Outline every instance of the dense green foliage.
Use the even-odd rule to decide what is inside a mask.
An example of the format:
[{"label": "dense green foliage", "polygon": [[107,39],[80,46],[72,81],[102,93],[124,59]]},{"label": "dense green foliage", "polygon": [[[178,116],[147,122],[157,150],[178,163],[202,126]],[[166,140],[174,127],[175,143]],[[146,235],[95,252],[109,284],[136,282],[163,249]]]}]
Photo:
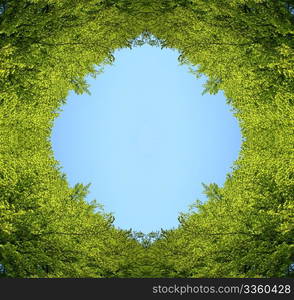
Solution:
[{"label": "dense green foliage", "polygon": [[228,175],[225,185],[221,188],[213,184],[205,187],[208,202],[197,203],[190,213],[181,215],[179,229],[165,234],[163,239],[152,246],[162,270],[170,270],[169,276],[216,277],[282,277],[287,273],[287,268],[294,259],[294,191],[293,156],[294,134],[293,130],[294,112],[293,108],[294,90],[294,15],[289,12],[290,2],[280,1],[196,1],[184,1],[185,5],[176,8],[169,12],[159,14],[150,27],[151,32],[163,41],[165,47],[176,48],[182,50],[181,61],[198,66],[193,73],[206,75],[210,78],[205,87],[208,92],[215,93],[220,89],[224,91],[228,101],[233,107],[240,124],[244,140],[238,161],[236,161],[232,173]]},{"label": "dense green foliage", "polygon": [[[1,87],[0,110],[0,207],[1,220],[0,235],[0,261],[4,266],[7,275],[11,277],[108,277],[127,276],[136,264],[136,255],[133,250],[141,247],[130,237],[130,233],[114,229],[112,217],[96,209],[96,203],[88,204],[84,199],[87,187],[80,185],[70,188],[53,157],[49,137],[54,118],[59,114],[58,108],[65,100],[69,90],[74,90],[78,93],[85,91],[87,87],[83,77],[89,73],[94,75],[101,71],[94,64],[101,66],[114,60],[110,52],[120,47],[129,47],[130,39],[141,33],[133,18],[127,18],[115,8],[108,7],[99,1],[7,1],[0,21],[1,51],[0,73]],[[121,33],[115,29],[119,23],[121,27]]]},{"label": "dense green foliage", "polygon": [[[294,258],[294,155],[293,151],[294,139],[293,125],[294,117],[294,1],[254,0],[153,0],[17,0],[0,0],[0,218],[0,263],[4,268],[3,276],[14,277],[278,277],[291,276],[288,269]],[[212,184],[204,186],[207,199],[204,203],[196,202],[189,213],[180,215],[178,229],[144,235],[118,229],[113,226],[113,217],[103,211],[96,202],[88,203],[84,200],[88,187],[80,184],[70,187],[53,156],[50,141],[52,124],[71,89],[80,94],[88,90],[84,75],[99,73],[104,64],[113,62],[112,52],[116,49],[145,43],[178,49],[181,53],[180,62],[190,64],[192,73],[200,77],[202,73],[209,77],[203,92],[216,93],[223,90],[239,121],[244,141],[239,156],[223,187]]]}]

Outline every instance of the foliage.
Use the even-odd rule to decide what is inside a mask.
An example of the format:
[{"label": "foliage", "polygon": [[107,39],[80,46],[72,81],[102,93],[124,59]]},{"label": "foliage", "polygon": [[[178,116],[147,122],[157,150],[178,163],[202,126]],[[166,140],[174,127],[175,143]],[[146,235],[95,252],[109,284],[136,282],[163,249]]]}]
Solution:
[{"label": "foliage", "polygon": [[[0,274],[9,277],[278,277],[293,276],[290,266],[294,260],[294,209],[293,146],[294,28],[293,1],[237,0],[160,0],[81,0],[1,0],[0,5],[0,183]],[[209,79],[204,88],[204,92],[216,93],[223,90],[239,122],[244,140],[240,154],[222,188],[214,184],[204,185],[207,201],[203,203],[197,202],[189,212],[179,216],[180,226],[176,229],[146,235],[118,229],[113,226],[113,216],[104,212],[96,202],[88,203],[85,199],[89,186],[78,184],[71,188],[53,155],[50,142],[52,124],[70,90],[80,93],[87,92],[86,75],[95,76],[103,71],[103,65],[113,63],[113,50],[145,44],[180,49],[179,62],[191,65],[196,76],[206,75]]]}]

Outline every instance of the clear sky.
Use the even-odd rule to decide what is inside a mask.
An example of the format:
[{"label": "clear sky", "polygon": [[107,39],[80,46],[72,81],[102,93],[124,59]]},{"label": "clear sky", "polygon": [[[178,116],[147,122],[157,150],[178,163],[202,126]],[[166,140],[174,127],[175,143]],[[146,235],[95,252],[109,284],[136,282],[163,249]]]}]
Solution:
[{"label": "clear sky", "polygon": [[71,92],[60,116],[56,119],[51,138],[55,157],[61,164],[70,184],[81,183],[91,183],[88,200],[95,199],[104,206],[105,212],[113,212],[116,226],[120,228],[148,232],[178,227],[178,212],[187,212],[190,205],[197,199],[204,200],[202,182],[207,184],[214,182],[220,185],[224,183],[227,173],[230,172],[233,161],[237,159],[241,143],[240,130],[238,124],[225,100],[222,92],[216,95],[201,95],[205,79],[198,79],[188,72],[188,66],[180,66],[177,60],[179,52],[168,49],[162,49],[145,45],[137,48],[120,50],[113,53],[116,59],[113,66],[107,66],[104,72],[95,79],[89,78],[91,95],[77,95]]}]

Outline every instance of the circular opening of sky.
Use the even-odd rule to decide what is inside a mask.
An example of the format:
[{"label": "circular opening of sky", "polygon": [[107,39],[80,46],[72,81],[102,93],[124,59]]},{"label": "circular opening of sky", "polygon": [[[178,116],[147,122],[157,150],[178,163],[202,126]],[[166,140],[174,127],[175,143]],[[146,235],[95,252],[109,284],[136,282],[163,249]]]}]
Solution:
[{"label": "circular opening of sky", "polygon": [[106,66],[103,73],[96,78],[87,78],[90,88],[91,95],[77,95],[71,92],[61,114],[55,121],[51,139],[55,157],[60,163],[71,185],[78,183],[91,184],[88,200],[94,199],[103,204],[106,212],[113,212],[116,226],[125,229],[146,232],[177,227],[179,213],[187,211],[188,207],[197,199],[205,201],[202,184],[216,183],[222,186],[233,162],[237,158],[241,143],[241,135],[237,120],[234,116],[221,91],[216,95],[202,94],[205,77],[196,80],[188,71],[188,66],[180,66],[177,60],[180,52],[143,45],[145,46],[119,50],[114,53],[115,63],[111,66]]}]

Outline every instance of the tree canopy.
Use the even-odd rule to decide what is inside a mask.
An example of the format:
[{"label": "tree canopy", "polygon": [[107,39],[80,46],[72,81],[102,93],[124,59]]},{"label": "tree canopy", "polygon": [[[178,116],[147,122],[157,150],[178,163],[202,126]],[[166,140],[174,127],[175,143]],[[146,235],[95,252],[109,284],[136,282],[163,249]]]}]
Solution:
[{"label": "tree canopy", "polygon": [[[293,112],[294,85],[294,0],[277,1],[271,0],[151,0],[0,0],[0,218],[0,274],[7,277],[285,277],[293,276],[290,266],[294,260],[294,151]],[[96,76],[103,71],[103,66],[114,61],[113,51],[120,48],[140,46],[145,43],[180,50],[180,63],[189,64],[195,77],[205,75],[209,78],[203,91],[214,94],[222,89],[240,124],[243,141],[239,156],[222,188],[213,183],[204,185],[207,202],[196,201],[189,212],[180,214],[178,228],[146,235],[116,228],[113,224],[114,218],[96,202],[88,203],[85,199],[89,187],[78,183],[71,188],[54,157],[50,142],[50,135],[54,119],[60,112],[70,90],[80,93],[87,92],[86,75]]]}]

